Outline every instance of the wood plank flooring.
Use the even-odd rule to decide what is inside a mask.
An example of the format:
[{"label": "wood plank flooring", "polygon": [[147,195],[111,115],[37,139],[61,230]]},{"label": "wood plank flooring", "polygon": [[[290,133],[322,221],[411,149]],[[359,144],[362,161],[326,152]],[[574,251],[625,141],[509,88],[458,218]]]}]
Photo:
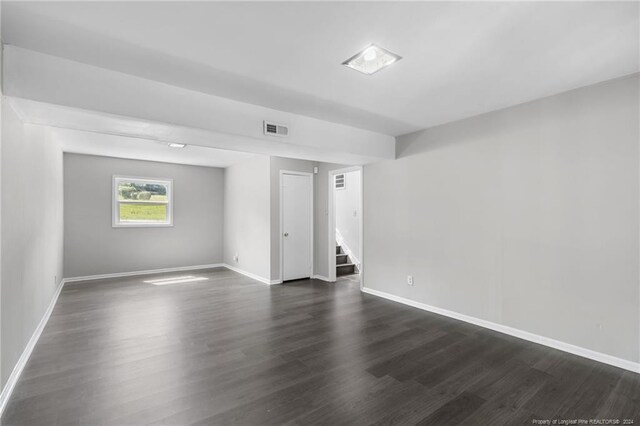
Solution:
[{"label": "wood plank flooring", "polygon": [[225,269],[172,275],[199,275],[208,281],[160,286],[144,283],[150,276],[78,284],[66,286],[3,415],[3,425],[205,425],[324,424],[365,425],[372,424],[475,425],[530,424],[536,419],[629,419],[640,423],[640,375],[629,372],[359,292],[357,277],[346,277],[334,284],[309,279],[270,287]]}]

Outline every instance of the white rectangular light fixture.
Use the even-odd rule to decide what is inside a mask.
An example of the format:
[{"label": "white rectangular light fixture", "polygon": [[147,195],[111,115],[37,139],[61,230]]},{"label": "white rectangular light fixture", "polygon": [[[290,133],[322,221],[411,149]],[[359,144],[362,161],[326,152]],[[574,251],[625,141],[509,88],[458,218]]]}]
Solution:
[{"label": "white rectangular light fixture", "polygon": [[187,144],[179,143],[169,143],[168,146],[172,148],[184,148],[186,145]]},{"label": "white rectangular light fixture", "polygon": [[348,67],[368,75],[371,75],[389,66],[403,58],[398,55],[374,44],[371,44],[360,52],[343,62],[342,64]]}]

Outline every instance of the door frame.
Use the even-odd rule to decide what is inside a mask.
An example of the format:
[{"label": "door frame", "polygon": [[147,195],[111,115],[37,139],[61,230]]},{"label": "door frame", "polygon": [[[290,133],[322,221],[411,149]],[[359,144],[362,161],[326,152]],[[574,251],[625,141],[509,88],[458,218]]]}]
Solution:
[{"label": "door frame", "polygon": [[334,179],[336,175],[356,171],[360,171],[360,211],[359,220],[360,236],[359,240],[360,250],[360,288],[364,288],[364,254],[363,233],[364,211],[363,213],[364,199],[363,193],[364,185],[363,166],[353,166],[351,167],[343,168],[329,171],[328,176],[328,263],[329,267],[328,274],[328,278],[330,282],[335,282],[337,278],[336,275],[336,260],[335,237],[336,220],[335,203],[335,194]]},{"label": "door frame", "polygon": [[279,235],[280,269],[280,283],[284,283],[284,237],[283,222],[284,218],[283,203],[283,175],[294,175],[310,177],[309,193],[310,197],[310,256],[309,263],[310,265],[309,278],[313,278],[314,268],[314,254],[313,250],[314,244],[314,210],[313,212],[314,202],[313,198],[314,194],[314,174],[309,172],[305,172],[285,170],[279,170]]}]

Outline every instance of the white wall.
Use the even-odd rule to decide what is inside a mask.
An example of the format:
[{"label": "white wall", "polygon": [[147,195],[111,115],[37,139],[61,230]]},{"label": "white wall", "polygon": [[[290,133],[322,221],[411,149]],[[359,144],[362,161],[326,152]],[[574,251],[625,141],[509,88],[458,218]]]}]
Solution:
[{"label": "white wall", "polygon": [[1,173],[1,232],[2,236],[1,283],[1,339],[2,345],[1,380],[3,387],[44,314],[54,295],[63,273],[63,168],[62,151],[49,135],[47,129],[43,127],[23,124],[3,98],[2,119]]},{"label": "white wall", "polygon": [[344,189],[335,189],[335,204],[336,230],[338,234],[342,239],[342,244],[345,249],[351,255],[352,259],[356,264],[360,263],[361,256],[360,249],[360,233],[361,201],[361,171],[353,171],[344,174],[345,178],[345,185]]},{"label": "white wall", "polygon": [[[260,277],[264,280],[270,281],[271,273],[270,253],[271,243],[270,212],[270,158],[261,156],[226,168],[224,174],[224,263]],[[234,260],[234,254],[238,254],[238,262]]]},{"label": "white wall", "polygon": [[[280,280],[280,186],[279,178],[281,170],[296,171],[313,173],[314,167],[318,167],[319,173],[313,175],[314,185],[314,274],[328,276],[327,257],[327,238],[328,230],[327,217],[328,171],[346,166],[334,164],[314,162],[273,156],[274,157],[260,157],[240,163],[225,169],[225,215],[224,262],[228,264],[260,277],[265,281],[276,282]],[[239,261],[235,262],[233,257],[238,252]]]},{"label": "white wall", "polygon": [[[2,2],[0,2],[0,148],[2,145],[2,132],[3,100],[2,102],[3,94],[3,65],[4,47],[4,43],[1,36],[2,32]],[[1,316],[2,318],[1,309],[2,301],[1,290],[0,293],[0,390],[4,385],[4,381],[2,378],[2,342],[1,335],[2,323]],[[1,280],[2,272],[1,263],[2,255],[0,249],[0,290],[1,288]],[[0,176],[2,167],[1,164],[1,153],[0,156]],[[0,228],[0,242],[2,237],[1,232],[1,225]],[[0,178],[0,195],[1,193],[1,176]],[[0,208],[0,223],[1,221],[1,206]]]},{"label": "white wall", "polygon": [[[398,144],[398,159],[364,166],[364,209],[365,287],[497,323],[635,362],[640,361],[639,262],[639,77],[634,75],[401,137]],[[406,275],[414,275],[415,287],[406,285]]]},{"label": "white wall", "polygon": [[[65,261],[64,274],[66,278],[105,274],[223,263],[223,169],[75,154],[64,154],[65,250]],[[112,175],[117,175],[173,179],[173,227],[112,228]]]}]

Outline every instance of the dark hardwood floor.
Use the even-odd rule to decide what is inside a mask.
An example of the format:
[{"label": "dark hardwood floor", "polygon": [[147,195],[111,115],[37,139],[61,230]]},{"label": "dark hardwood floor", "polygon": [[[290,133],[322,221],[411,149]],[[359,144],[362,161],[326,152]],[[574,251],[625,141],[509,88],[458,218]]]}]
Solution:
[{"label": "dark hardwood floor", "polygon": [[165,424],[170,425],[359,424],[491,425],[532,424],[533,419],[631,419],[640,422],[640,375],[358,292],[357,277],[349,276],[332,285],[311,279],[270,287],[225,269],[204,272],[175,274],[207,277],[208,281],[161,286],[143,283],[151,277],[121,279],[66,286],[1,419],[4,425],[112,425]]}]

